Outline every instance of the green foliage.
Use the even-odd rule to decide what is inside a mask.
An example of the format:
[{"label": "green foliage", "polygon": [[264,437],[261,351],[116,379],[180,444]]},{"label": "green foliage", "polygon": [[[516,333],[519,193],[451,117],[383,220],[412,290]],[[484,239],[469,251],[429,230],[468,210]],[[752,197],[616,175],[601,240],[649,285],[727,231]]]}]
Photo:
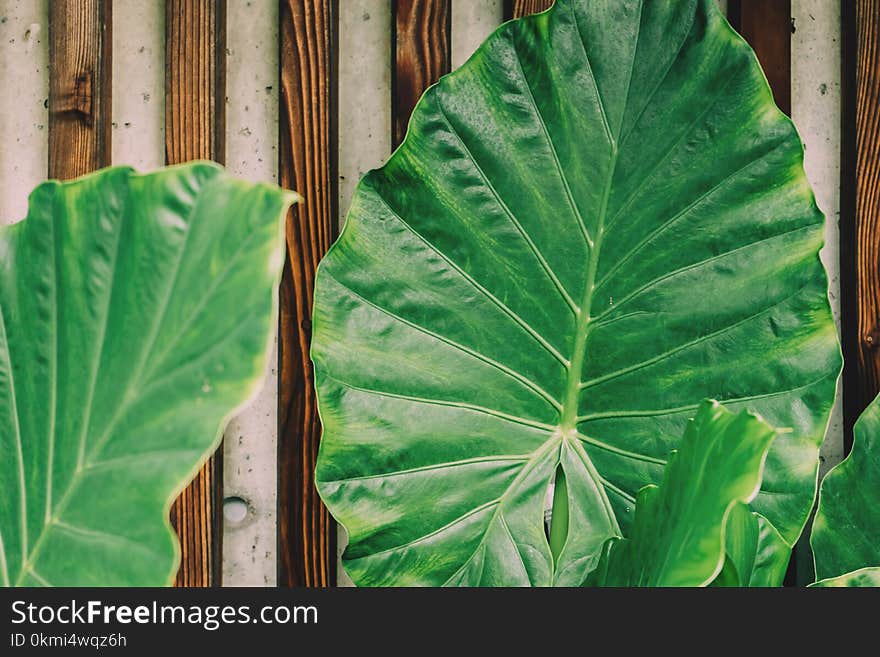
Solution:
[{"label": "green foliage", "polygon": [[851,454],[826,475],[821,486],[818,509],[814,520],[811,539],[815,563],[816,576],[821,586],[877,586],[880,582],[880,509],[880,398],[876,398],[864,411],[854,426],[854,440]]},{"label": "green foliage", "polygon": [[139,176],[126,168],[109,168],[69,183],[46,182],[32,193],[26,221],[0,228],[0,490],[0,585],[142,586],[170,584],[177,568],[179,549],[167,517],[171,502],[218,444],[225,419],[257,390],[267,362],[284,250],[282,215],[296,196],[273,187],[236,181],[214,164],[197,163]]},{"label": "green foliage", "polygon": [[[316,285],[312,353],[324,432],[316,475],[320,494],[351,537],[343,564],[360,585],[578,585],[594,567],[607,540],[632,534],[635,497],[645,484],[661,482],[666,461],[701,399],[715,398],[734,409],[753,408],[773,426],[791,428],[775,441],[768,455],[762,489],[750,506],[777,531],[784,559],[803,528],[814,499],[818,456],[840,367],[840,354],[826,296],[827,281],[818,257],[824,223],[802,169],[803,147],[792,124],[776,107],[755,56],[709,0],[670,2],[558,0],[553,10],[501,26],[463,67],[427,91],[413,114],[407,138],[383,168],[365,175],[356,192],[344,232],[320,267]],[[733,569],[758,569],[775,540],[757,518],[760,543],[749,530],[728,550]],[[552,550],[542,526],[549,486],[560,472],[566,481],[553,500]],[[736,571],[737,582],[755,576]]]},{"label": "green foliage", "polygon": [[782,584],[788,565],[791,554],[791,550],[773,526],[761,515],[753,512],[744,503],[737,503],[731,508],[726,527],[726,555],[723,571],[711,585],[716,586],[757,587],[776,587]]},{"label": "green foliage", "polygon": [[738,503],[749,503],[759,491],[766,456],[776,433],[768,424],[744,410],[735,415],[716,404],[706,402],[688,424],[677,451],[670,456],[660,486],[646,485],[638,494],[630,539],[610,539],[596,570],[590,575],[588,584],[594,586],[704,586],[713,581],[725,562],[725,529],[731,512]]}]

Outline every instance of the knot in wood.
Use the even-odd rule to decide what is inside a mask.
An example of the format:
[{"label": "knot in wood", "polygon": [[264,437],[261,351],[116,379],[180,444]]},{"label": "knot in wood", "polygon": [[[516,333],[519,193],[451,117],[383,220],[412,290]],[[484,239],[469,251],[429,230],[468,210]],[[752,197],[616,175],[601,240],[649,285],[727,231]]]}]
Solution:
[{"label": "knot in wood", "polygon": [[63,83],[53,111],[57,113],[72,113],[80,115],[89,126],[93,119],[94,94],[93,71],[82,71]]}]

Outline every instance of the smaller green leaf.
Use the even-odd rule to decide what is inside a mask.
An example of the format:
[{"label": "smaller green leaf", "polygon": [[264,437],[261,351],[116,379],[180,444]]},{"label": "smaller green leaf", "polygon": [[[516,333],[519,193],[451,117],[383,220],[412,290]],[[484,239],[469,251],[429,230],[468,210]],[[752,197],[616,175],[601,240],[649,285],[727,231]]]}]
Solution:
[{"label": "smaller green leaf", "polygon": [[867,567],[841,575],[837,577],[823,579],[808,586],[812,587],[844,588],[847,587],[880,587],[880,567]]},{"label": "smaller green leaf", "polygon": [[844,461],[828,472],[821,484],[819,502],[811,536],[817,579],[824,580],[840,576],[849,577],[853,572],[880,565],[880,448],[877,444],[880,439],[880,396],[864,411],[854,426],[854,438],[852,452]]},{"label": "smaller green leaf", "polygon": [[641,489],[637,498],[632,535],[626,539],[612,539],[607,543],[598,567],[588,579],[588,585],[603,586],[704,586],[720,573],[725,557],[725,528],[731,508],[738,502],[749,503],[760,489],[765,459],[776,432],[760,418],[746,411],[734,415],[716,402],[704,402],[693,419],[688,424],[678,451],[672,453],[659,486],[650,485]]},{"label": "smaller green leaf", "polygon": [[752,512],[747,504],[736,503],[729,513],[726,528],[726,555],[724,567],[711,586],[754,587],[774,587],[781,586],[791,555],[791,549],[772,525],[762,515]]},{"label": "smaller green leaf", "polygon": [[69,182],[45,181],[31,193],[26,219],[0,229],[0,586],[158,586],[172,583],[181,551],[169,521],[170,504],[218,445],[226,420],[262,386],[277,318],[277,289],[284,260],[284,220],[288,206],[300,197],[276,187],[237,180],[214,163],[194,162],[141,175],[126,167],[109,167]]}]

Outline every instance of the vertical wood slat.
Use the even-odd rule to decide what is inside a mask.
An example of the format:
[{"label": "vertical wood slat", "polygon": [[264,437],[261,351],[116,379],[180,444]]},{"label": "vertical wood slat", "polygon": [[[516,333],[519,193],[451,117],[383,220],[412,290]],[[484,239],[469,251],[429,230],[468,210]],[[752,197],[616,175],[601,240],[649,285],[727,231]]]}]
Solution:
[{"label": "vertical wood slat", "polygon": [[527,15],[544,11],[553,4],[553,0],[506,0],[504,16],[505,20],[522,17]]},{"label": "vertical wood slat", "polygon": [[394,73],[392,83],[392,146],[397,147],[405,136],[411,112],[425,89],[450,70],[450,0],[395,0],[393,4],[393,30],[392,43],[394,63]]},{"label": "vertical wood slat", "polygon": [[774,94],[774,99],[781,110],[791,116],[791,0],[728,0],[728,16],[732,26],[746,39],[755,51],[767,77]]},{"label": "vertical wood slat", "polygon": [[[224,163],[225,156],[225,0],[166,0],[165,150],[167,164],[176,164],[195,159],[208,159]],[[171,510],[171,521],[181,540],[181,563],[176,582],[176,586],[191,587],[220,586],[222,563],[222,448],[206,464],[175,502]]]},{"label": "vertical wood slat", "polygon": [[166,129],[166,160],[169,165],[197,159],[208,159],[223,163],[225,158],[225,0],[166,0],[166,77],[165,123]]},{"label": "vertical wood slat", "polygon": [[49,56],[50,78],[49,107],[49,147],[48,170],[49,177],[64,180],[74,178],[109,164],[111,151],[111,0],[57,0],[49,3]]},{"label": "vertical wood slat", "polygon": [[844,415],[850,446],[852,426],[861,412],[880,391],[880,0],[857,0],[844,2],[845,78],[848,85],[844,91],[844,125],[848,128],[844,138],[843,161],[848,164],[842,171],[843,194],[841,200],[842,244],[852,243],[848,253],[842,253],[842,261],[850,266],[844,273],[843,289],[851,292],[843,298],[845,327],[849,329],[843,346],[847,365],[844,378]]},{"label": "vertical wood slat", "polygon": [[314,471],[321,431],[317,410],[309,351],[311,335],[312,292],[316,267],[337,235],[336,147],[335,76],[336,5],[332,0],[282,0],[280,15],[281,100],[279,134],[279,181],[282,187],[296,189],[305,201],[291,210],[286,223],[288,254],[281,286],[279,341],[279,567],[278,582],[280,586],[324,587],[335,584],[336,529],[314,486]]}]

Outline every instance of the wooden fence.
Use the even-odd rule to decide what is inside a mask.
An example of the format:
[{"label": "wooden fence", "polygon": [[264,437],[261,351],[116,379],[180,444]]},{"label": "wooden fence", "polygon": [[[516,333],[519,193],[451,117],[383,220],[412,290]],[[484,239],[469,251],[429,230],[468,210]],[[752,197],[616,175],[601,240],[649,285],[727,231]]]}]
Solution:
[{"label": "wooden fence", "polygon": [[[270,367],[262,395],[228,426],[223,447],[174,505],[172,519],[181,536],[183,560],[177,583],[188,586],[244,585],[324,586],[337,584],[337,531],[313,489],[313,472],[320,434],[308,355],[312,282],[317,264],[335,238],[358,177],[381,163],[404,136],[410,111],[425,88],[466,58],[502,20],[547,8],[546,0],[0,0],[0,218],[10,221],[24,216],[27,191],[47,176],[67,179],[115,162],[147,168],[199,158],[215,159],[246,178],[274,181],[302,192],[306,202],[292,211],[287,224],[288,258],[281,289],[277,366]],[[880,0],[721,0],[731,21],[755,47],[781,108],[792,115],[806,143],[807,172],[829,221],[823,258],[830,274],[832,309],[841,329],[847,365],[823,453],[823,471],[840,459],[858,413],[880,388],[880,26]]]}]

